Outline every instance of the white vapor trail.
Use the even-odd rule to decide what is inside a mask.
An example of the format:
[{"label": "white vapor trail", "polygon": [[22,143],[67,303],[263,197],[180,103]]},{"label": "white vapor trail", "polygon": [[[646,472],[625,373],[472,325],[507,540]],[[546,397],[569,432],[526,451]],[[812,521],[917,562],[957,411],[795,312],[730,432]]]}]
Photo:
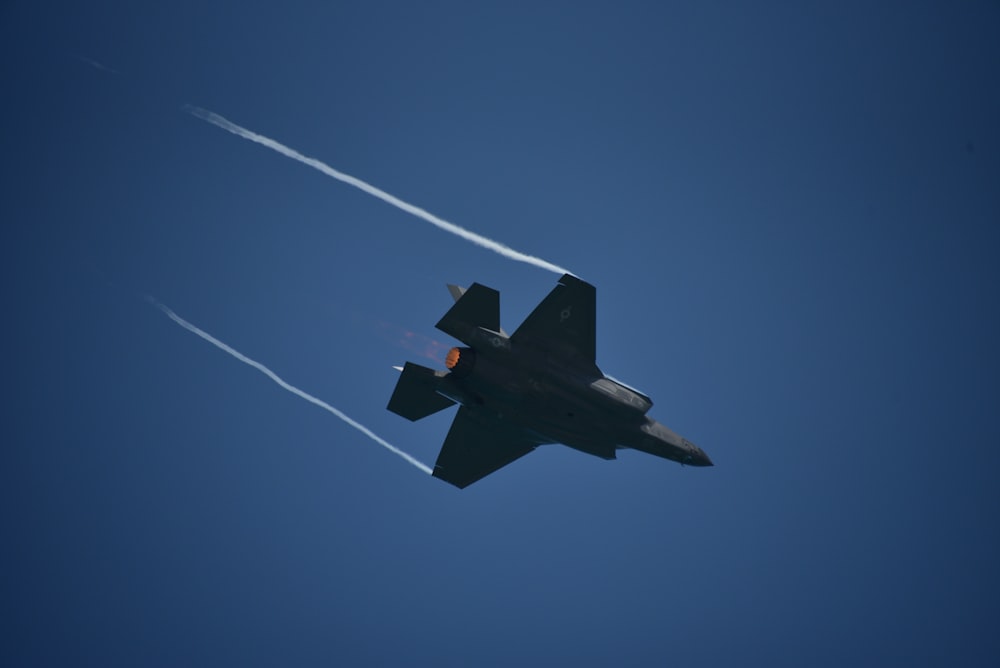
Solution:
[{"label": "white vapor trail", "polygon": [[77,54],[71,54],[74,58],[96,69],[117,75],[121,74],[119,71],[111,67],[105,65],[91,58]]},{"label": "white vapor trail", "polygon": [[168,317],[182,327],[246,364],[258,370],[284,389],[327,411],[362,433],[377,443],[405,460],[425,473],[432,474],[431,468],[383,439],[364,426],[337,409],[323,401],[289,384],[264,365],[246,356],[179,316],[169,308],[151,297],[147,297],[148,301],[159,309]]},{"label": "white vapor trail", "polygon": [[213,112],[191,105],[184,108],[190,114],[250,141],[260,144],[290,158],[313,168],[330,177],[359,189],[425,221],[445,231],[513,260],[527,263],[558,274],[573,273],[568,270],[540,258],[517,251],[501,243],[480,235],[432,214],[425,210],[402,200],[362,180],[337,170],[317,159],[306,156],[274,140],[240,126]]}]

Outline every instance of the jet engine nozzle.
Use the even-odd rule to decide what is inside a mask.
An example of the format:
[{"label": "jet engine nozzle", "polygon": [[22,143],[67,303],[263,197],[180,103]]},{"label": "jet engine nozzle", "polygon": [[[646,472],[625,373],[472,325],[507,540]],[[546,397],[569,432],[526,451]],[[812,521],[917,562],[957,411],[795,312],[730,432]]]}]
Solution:
[{"label": "jet engine nozzle", "polygon": [[475,366],[475,350],[465,347],[454,347],[450,349],[445,358],[445,365],[456,378],[462,378],[468,376]]}]

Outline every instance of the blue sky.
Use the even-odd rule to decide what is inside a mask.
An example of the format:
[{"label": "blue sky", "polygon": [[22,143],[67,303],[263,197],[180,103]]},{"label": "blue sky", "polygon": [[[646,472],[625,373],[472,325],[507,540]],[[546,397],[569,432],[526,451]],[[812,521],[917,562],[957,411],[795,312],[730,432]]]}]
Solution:
[{"label": "blue sky", "polygon": [[[998,352],[1000,213],[1000,7],[995,3],[663,3],[168,3],[99,2],[82,5],[9,2],[0,7],[0,78],[3,82],[0,225],[7,360],[0,494],[4,665],[941,665],[994,666],[1000,658]],[[455,223],[571,270],[598,288],[598,364],[653,397],[652,415],[705,449],[717,466],[696,470],[627,450],[610,463],[561,447],[545,447],[462,492],[429,477],[343,423],[174,324],[142,298],[148,295],[426,463],[433,463],[452,416],[449,411],[414,425],[384,410],[401,363],[453,343],[432,326],[451,304],[444,284],[479,282],[501,290],[503,324],[510,332],[555,283],[558,275],[501,257],[183,111],[186,104],[211,110]]]}]

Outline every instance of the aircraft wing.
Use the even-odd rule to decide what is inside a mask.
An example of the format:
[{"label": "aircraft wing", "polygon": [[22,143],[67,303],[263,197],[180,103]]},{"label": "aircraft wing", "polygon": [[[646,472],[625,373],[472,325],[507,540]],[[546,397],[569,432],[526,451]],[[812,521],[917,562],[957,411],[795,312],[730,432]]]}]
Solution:
[{"label": "aircraft wing", "polygon": [[548,349],[557,354],[580,359],[589,364],[596,364],[596,290],[593,286],[567,273],[560,279],[558,284],[524,321],[511,337],[511,342],[530,341],[532,345]]},{"label": "aircraft wing", "polygon": [[540,442],[522,429],[480,410],[463,406],[459,409],[437,459],[432,475],[462,489],[532,451]]}]

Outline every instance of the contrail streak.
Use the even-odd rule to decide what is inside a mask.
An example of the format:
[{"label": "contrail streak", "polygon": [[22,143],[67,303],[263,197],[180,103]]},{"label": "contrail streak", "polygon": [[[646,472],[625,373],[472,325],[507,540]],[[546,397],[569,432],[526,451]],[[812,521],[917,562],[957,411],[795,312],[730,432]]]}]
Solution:
[{"label": "contrail streak", "polygon": [[527,263],[558,274],[573,273],[568,270],[540,258],[523,253],[436,216],[421,208],[404,201],[364,181],[335,169],[317,159],[306,156],[278,142],[240,126],[213,112],[194,106],[187,105],[184,109],[192,115],[248,140],[255,142],[311,167],[330,177],[359,189],[387,203],[424,220],[445,231],[513,260]]},{"label": "contrail streak", "polygon": [[91,58],[77,54],[70,54],[75,58],[84,63],[96,69],[117,75],[122,74],[117,70],[107,66]]},{"label": "contrail streak", "polygon": [[364,426],[334,407],[319,399],[288,383],[264,365],[246,356],[179,316],[169,308],[151,297],[147,297],[148,301],[159,309],[168,317],[182,327],[246,364],[258,370],[284,389],[329,412],[349,425],[427,474],[432,474],[431,468],[383,439]]}]

